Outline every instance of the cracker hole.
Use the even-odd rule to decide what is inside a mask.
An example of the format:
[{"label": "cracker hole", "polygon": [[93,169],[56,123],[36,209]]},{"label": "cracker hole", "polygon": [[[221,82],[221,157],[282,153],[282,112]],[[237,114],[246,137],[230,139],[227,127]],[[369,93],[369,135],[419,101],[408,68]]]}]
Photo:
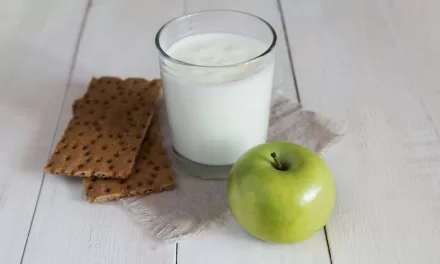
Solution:
[{"label": "cracker hole", "polygon": [[136,95],[140,97],[142,95],[141,92],[137,92]]},{"label": "cracker hole", "polygon": [[113,138],[113,134],[108,134],[109,139],[110,138]]},{"label": "cracker hole", "polygon": [[55,155],[59,155],[60,153],[60,151],[58,150],[54,152]]},{"label": "cracker hole", "polygon": [[96,182],[97,178],[96,176],[92,176],[91,178],[90,176],[90,179],[92,182]]},{"label": "cracker hole", "polygon": [[89,110],[89,114],[92,115],[94,114],[94,110],[92,109],[93,110]]},{"label": "cracker hole", "polygon": [[62,145],[64,146],[61,148],[66,149],[68,148],[68,144],[64,144],[66,145]]},{"label": "cracker hole", "polygon": [[111,164],[109,167],[110,170],[113,170],[114,168],[113,164],[112,166]]},{"label": "cracker hole", "polygon": [[78,146],[76,143],[73,147],[72,145],[72,149],[75,150]]},{"label": "cracker hole", "polygon": [[127,120],[131,122],[133,121],[133,118],[132,117],[128,117]]},{"label": "cracker hole", "polygon": [[124,140],[120,140],[118,143],[121,145],[124,145],[125,143],[125,141]]},{"label": "cracker hole", "polygon": [[123,152],[124,152],[128,149],[125,147],[124,147],[120,150]]},{"label": "cracker hole", "polygon": [[119,158],[120,156],[118,152],[117,151],[114,155],[115,158]]},{"label": "cracker hole", "polygon": [[46,168],[50,168],[53,164],[52,162],[48,164],[47,163]]},{"label": "cracker hole", "polygon": [[133,187],[130,185],[131,184],[127,185],[127,189],[131,189]]},{"label": "cracker hole", "polygon": [[112,190],[110,188],[106,188],[104,191],[107,193],[108,193]]},{"label": "cracker hole", "polygon": [[91,162],[92,158],[91,160],[91,157],[89,157],[84,161],[87,163]]},{"label": "cracker hole", "polygon": [[154,170],[159,171],[160,167],[158,166],[154,166]]},{"label": "cracker hole", "polygon": [[119,84],[116,89],[119,90],[123,89],[122,88]]},{"label": "cracker hole", "polygon": [[90,143],[92,145],[96,143],[96,140],[91,140]]},{"label": "cracker hole", "polygon": [[136,137],[137,139],[141,139],[143,137],[140,135],[136,135]]},{"label": "cracker hole", "polygon": [[136,126],[135,122],[134,124],[133,122],[131,125],[132,128],[135,128]]},{"label": "cracker hole", "polygon": [[146,163],[149,165],[154,165],[154,162],[151,160],[150,160]]},{"label": "cracker hole", "polygon": [[95,104],[99,104],[99,100],[95,100],[97,99],[93,100],[94,105]]},{"label": "cracker hole", "polygon": [[127,94],[127,95],[131,96],[133,94],[132,91],[128,91]]},{"label": "cracker hole", "polygon": [[105,89],[101,89],[100,92],[100,93],[104,93],[105,91]]},{"label": "cracker hole", "polygon": [[139,109],[136,105],[133,109],[134,111],[138,111]]},{"label": "cracker hole", "polygon": [[109,101],[105,100],[104,103],[104,105],[108,105],[109,103]]},{"label": "cracker hole", "polygon": [[112,82],[109,80],[107,80],[107,84],[110,84]]},{"label": "cracker hole", "polygon": [[147,157],[146,156],[142,156],[143,161],[144,160],[147,160]]},{"label": "cracker hole", "polygon": [[86,104],[90,104],[91,102],[91,100],[86,100],[85,102]]},{"label": "cracker hole", "polygon": [[102,162],[103,158],[102,157],[98,157],[96,160],[97,164],[98,163]]},{"label": "cracker hole", "polygon": [[122,179],[118,182],[121,184],[125,184],[126,183],[126,179]]},{"label": "cracker hole", "polygon": [[91,154],[90,151],[88,151],[84,153],[85,156],[89,156]]},{"label": "cracker hole", "polygon": [[132,147],[131,151],[132,150],[134,152],[136,152],[138,150],[137,147]]},{"label": "cracker hole", "polygon": [[135,85],[138,83],[137,80],[134,80],[133,83]]},{"label": "cracker hole", "polygon": [[154,180],[150,179],[149,181],[148,179],[148,185],[153,185],[154,184]]},{"label": "cracker hole", "polygon": [[151,176],[152,178],[156,178],[157,177],[157,173],[152,173]]},{"label": "cracker hole", "polygon": [[94,186],[90,185],[88,186],[88,190],[90,190],[94,188],[92,187]]},{"label": "cracker hole", "polygon": [[80,125],[82,123],[78,121],[75,122],[76,125]]},{"label": "cracker hole", "polygon": [[83,136],[84,134],[84,132],[80,132],[79,131],[78,136]]},{"label": "cracker hole", "polygon": [[70,156],[66,156],[68,157],[65,157],[65,161],[69,161],[70,160]]},{"label": "cracker hole", "polygon": [[85,121],[84,124],[86,126],[90,125],[89,124],[89,121]]},{"label": "cracker hole", "polygon": [[100,132],[97,136],[97,138],[102,138],[103,136],[102,132],[101,134]]},{"label": "cracker hole", "polygon": [[101,148],[102,150],[106,150],[108,148],[107,145],[103,145]]},{"label": "cracker hole", "polygon": [[128,159],[127,162],[128,163],[132,163],[134,161],[132,159]]},{"label": "cracker hole", "polygon": [[116,96],[111,96],[111,100],[116,100]]},{"label": "cracker hole", "polygon": [[78,169],[80,169],[84,167],[84,163],[83,165],[82,163],[78,165],[77,168]]},{"label": "cracker hole", "polygon": [[85,172],[81,172],[80,175],[81,176],[86,176],[86,173]]},{"label": "cracker hole", "polygon": [[124,138],[123,137],[122,133],[120,133],[116,136],[120,139]]},{"label": "cracker hole", "polygon": [[83,146],[82,150],[87,150],[88,148],[88,146]]},{"label": "cracker hole", "polygon": [[105,161],[109,164],[112,163],[112,159],[107,159],[107,161]]},{"label": "cracker hole", "polygon": [[144,184],[142,182],[138,182],[137,185],[139,187],[140,187]]},{"label": "cracker hole", "polygon": [[140,171],[140,169],[138,167],[136,170],[135,168],[135,172],[137,175]]},{"label": "cracker hole", "polygon": [[100,116],[100,119],[105,120],[106,118],[106,114],[105,116],[104,114]]},{"label": "cracker hole", "polygon": [[99,126],[99,122],[98,121],[94,121],[93,124],[95,126]]}]

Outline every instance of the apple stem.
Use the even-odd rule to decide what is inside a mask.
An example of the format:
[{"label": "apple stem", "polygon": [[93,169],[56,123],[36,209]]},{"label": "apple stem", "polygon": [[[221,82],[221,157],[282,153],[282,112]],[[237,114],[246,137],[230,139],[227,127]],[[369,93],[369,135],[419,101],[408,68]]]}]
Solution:
[{"label": "apple stem", "polygon": [[276,166],[277,169],[279,170],[283,170],[283,168],[282,164],[277,155],[275,152],[272,152],[271,155],[275,162]]}]

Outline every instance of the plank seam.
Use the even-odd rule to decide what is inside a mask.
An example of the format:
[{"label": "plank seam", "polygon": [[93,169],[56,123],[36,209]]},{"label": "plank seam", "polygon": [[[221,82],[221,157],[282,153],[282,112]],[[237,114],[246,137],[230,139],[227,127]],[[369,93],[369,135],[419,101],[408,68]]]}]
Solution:
[{"label": "plank seam", "polygon": [[328,238],[327,230],[326,226],[324,226],[324,230],[326,241],[328,252],[330,263],[331,264],[333,264],[332,253],[331,255],[330,244]]},{"label": "plank seam", "polygon": [[290,43],[287,32],[283,9],[282,8],[281,0],[277,0],[277,2],[278,10],[280,14],[282,27],[285,39],[288,54],[289,62],[294,83],[296,95],[298,103],[301,104],[301,98],[298,85],[297,80],[296,74],[294,68],[293,58],[290,46]]},{"label": "plank seam", "polygon": [[[92,0],[88,0],[87,4],[81,24],[80,29],[77,40],[75,44],[75,49],[72,58],[72,62],[70,66],[68,79],[66,85],[60,109],[52,139],[49,150],[47,154],[47,160],[51,153],[54,143],[62,113],[68,91],[71,83],[73,71],[76,63],[79,47],[83,34],[89,12],[91,5]],[[20,264],[24,263],[23,262],[28,243],[30,234],[32,229],[33,223],[39,202],[46,174],[44,171],[43,174],[38,193],[33,212],[26,239],[22,253]]]},{"label": "plank seam", "polygon": [[178,243],[176,243],[175,252],[176,259],[175,260],[175,264],[178,264]]}]

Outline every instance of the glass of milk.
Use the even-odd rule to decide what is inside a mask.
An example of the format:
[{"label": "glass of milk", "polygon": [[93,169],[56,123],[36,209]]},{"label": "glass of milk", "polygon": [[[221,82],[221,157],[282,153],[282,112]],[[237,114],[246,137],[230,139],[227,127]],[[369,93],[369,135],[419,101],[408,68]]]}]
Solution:
[{"label": "glass of milk", "polygon": [[[266,142],[269,122],[270,106],[274,66],[274,48],[276,44],[276,33],[270,24],[259,17],[239,11],[223,10],[214,10],[195,13],[176,18],[168,22],[158,31],[155,41],[158,49],[165,104],[172,139],[173,149],[180,160],[191,166],[192,174],[206,178],[228,178],[228,168],[245,152],[256,145]],[[226,169],[216,174],[216,167]]]}]

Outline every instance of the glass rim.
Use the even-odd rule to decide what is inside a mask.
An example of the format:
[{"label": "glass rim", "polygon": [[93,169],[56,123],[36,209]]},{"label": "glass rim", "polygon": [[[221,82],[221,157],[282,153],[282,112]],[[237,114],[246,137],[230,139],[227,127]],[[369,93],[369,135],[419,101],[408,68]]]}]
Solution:
[{"label": "glass rim", "polygon": [[[224,68],[237,66],[241,65],[245,65],[256,61],[268,54],[273,50],[276,44],[277,40],[277,35],[273,27],[267,21],[260,17],[246,12],[234,10],[226,9],[215,9],[211,10],[207,10],[195,12],[176,17],[172,19],[167,22],[162,26],[160,28],[156,34],[155,39],[155,43],[156,47],[161,55],[167,59],[173,62],[181,65],[198,67],[213,68]],[[271,44],[265,51],[258,55],[250,59],[240,62],[232,64],[222,65],[203,65],[185,62],[174,58],[165,52],[161,47],[159,39],[163,30],[170,24],[174,22],[182,20],[195,16],[206,13],[211,13],[213,12],[223,12],[234,13],[252,17],[262,22],[267,26],[272,34],[272,40]]]}]

